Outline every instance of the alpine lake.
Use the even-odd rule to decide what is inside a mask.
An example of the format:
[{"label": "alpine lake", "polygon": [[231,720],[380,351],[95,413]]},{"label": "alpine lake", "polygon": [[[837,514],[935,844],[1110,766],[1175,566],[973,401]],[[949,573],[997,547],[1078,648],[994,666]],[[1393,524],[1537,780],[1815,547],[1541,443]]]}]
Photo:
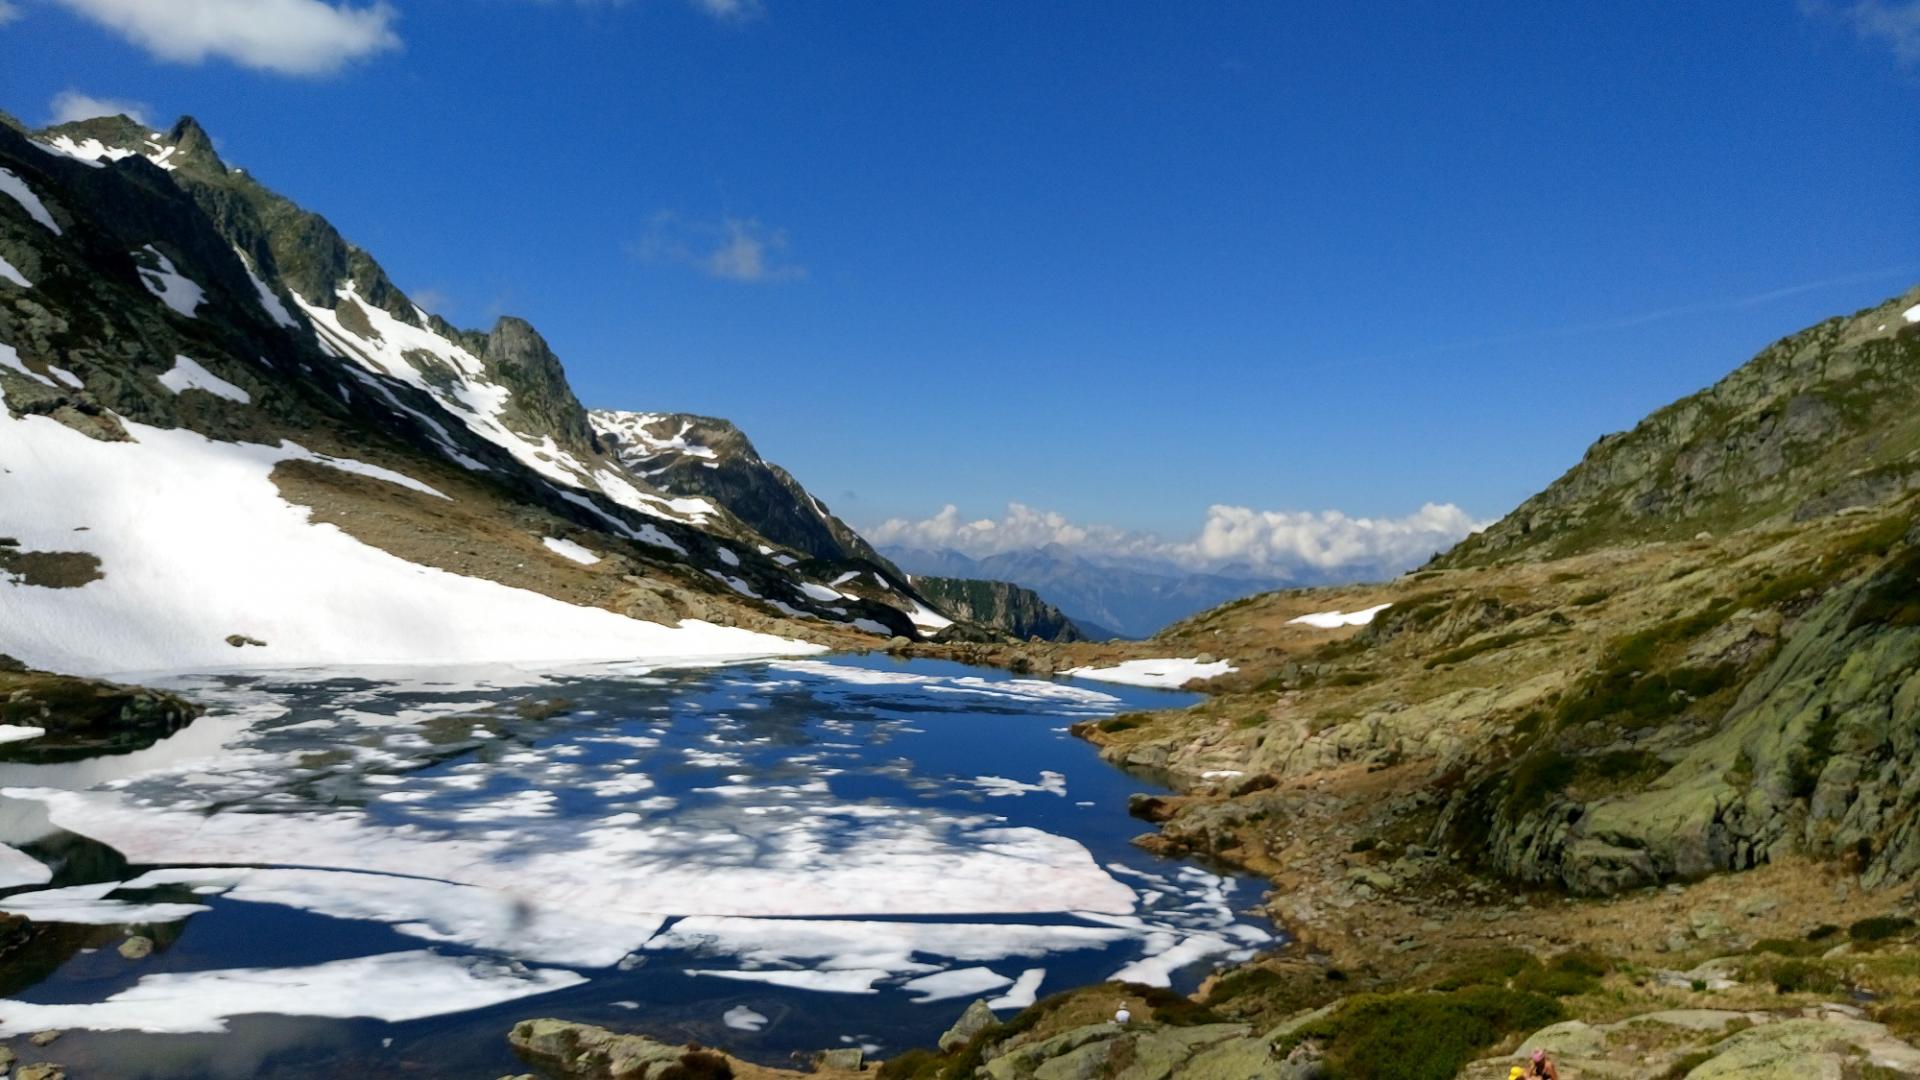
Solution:
[{"label": "alpine lake", "polygon": [[62,1032],[47,1046],[20,1046],[23,1061],[57,1061],[76,1077],[493,1076],[524,1071],[505,1039],[515,1021],[546,1015],[711,1046],[775,1066],[817,1050],[859,1045],[873,1058],[933,1043],[973,999],[989,1000],[1003,1018],[1046,993],[1114,978],[1190,990],[1215,966],[1272,944],[1273,927],[1251,914],[1262,885],[1146,853],[1129,842],[1147,827],[1125,813],[1129,794],[1163,788],[1104,763],[1067,725],[1126,711],[1184,706],[1192,695],[1080,681],[1032,679],[936,661],[845,655],[696,667],[614,664],[565,668],[390,668],[143,678],[207,705],[207,715],[147,750],[54,763],[0,762],[0,839],[11,845],[0,909],[31,918],[39,932],[0,964],[0,1035]]}]

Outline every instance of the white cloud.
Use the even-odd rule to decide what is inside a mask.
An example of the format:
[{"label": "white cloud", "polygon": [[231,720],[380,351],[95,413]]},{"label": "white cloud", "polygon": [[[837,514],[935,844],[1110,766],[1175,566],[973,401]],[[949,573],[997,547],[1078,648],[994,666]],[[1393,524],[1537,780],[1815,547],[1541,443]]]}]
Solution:
[{"label": "white cloud", "polygon": [[1429,504],[1402,518],[1353,517],[1338,511],[1305,512],[1263,511],[1224,505],[1213,505],[1194,537],[1178,541],[1106,525],[1075,523],[1060,514],[1010,502],[1005,517],[965,520],[953,504],[931,517],[917,521],[895,518],[863,532],[877,545],[953,550],[975,558],[1054,545],[1094,558],[1162,561],[1193,572],[1235,568],[1283,579],[1301,575],[1395,572],[1418,564],[1485,525],[1454,504]]},{"label": "white cloud", "polygon": [[95,97],[70,88],[52,97],[49,107],[52,124],[61,124],[99,117],[124,115],[143,125],[150,124],[148,117],[151,107],[142,102]]},{"label": "white cloud", "polygon": [[726,20],[742,20],[755,17],[763,13],[763,7],[760,0],[691,0],[697,9],[717,19]]},{"label": "white cloud", "polygon": [[22,14],[16,5],[5,0],[0,0],[0,26],[6,25],[20,18]]},{"label": "white cloud", "polygon": [[727,217],[716,223],[687,220],[668,210],[653,215],[641,240],[629,247],[632,254],[644,260],[689,265],[712,278],[745,283],[762,283],[805,279],[806,267],[788,260],[788,240],[785,230],[766,226],[756,219]]},{"label": "white cloud", "polygon": [[398,13],[385,1],[362,7],[329,4],[318,0],[56,0],[62,5],[116,32],[160,59],[183,63],[198,63],[210,57],[222,57],[247,67],[291,75],[317,75],[331,72],[346,64],[402,45],[392,26]]},{"label": "white cloud", "polygon": [[1879,43],[1889,47],[1902,63],[1913,64],[1920,63],[1920,0],[1856,0],[1838,5],[1822,0],[1802,0],[1801,9],[1808,15],[1819,17],[1837,16],[1847,22],[1862,40]]}]

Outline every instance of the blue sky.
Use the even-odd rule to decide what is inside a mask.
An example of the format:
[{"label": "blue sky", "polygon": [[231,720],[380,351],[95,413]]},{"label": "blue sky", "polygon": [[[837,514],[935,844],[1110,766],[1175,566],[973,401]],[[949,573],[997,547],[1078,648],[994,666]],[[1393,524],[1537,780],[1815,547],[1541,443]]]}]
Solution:
[{"label": "blue sky", "polygon": [[863,2],[859,0],[405,0],[342,11],[308,0],[0,0],[0,107],[44,124],[62,92],[135,102],[157,126],[190,112],[215,134],[227,159],[330,219],[433,307],[465,326],[523,314],[550,338],[589,405],[722,414],[852,520],[1000,515],[1010,500],[1079,522],[1191,538],[1214,505],[1397,518],[1432,501],[1495,517],[1568,467],[1594,438],[1713,380],[1783,333],[1897,293],[1919,280],[1920,4],[1910,0],[1458,4]]}]

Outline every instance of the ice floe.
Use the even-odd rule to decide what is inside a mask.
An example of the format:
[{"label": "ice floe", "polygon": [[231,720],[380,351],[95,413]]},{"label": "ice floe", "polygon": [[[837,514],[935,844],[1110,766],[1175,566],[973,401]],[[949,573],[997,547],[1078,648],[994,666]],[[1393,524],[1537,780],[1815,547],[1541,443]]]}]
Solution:
[{"label": "ice floe", "polygon": [[975,996],[1010,985],[1014,981],[983,966],[949,969],[910,980],[901,985],[901,989],[915,995],[915,1003],[923,1004],[967,996]]},{"label": "ice floe", "polygon": [[153,1033],[215,1033],[225,1031],[228,1018],[260,1013],[339,1018],[365,1017],[397,1022],[472,1010],[579,985],[587,980],[573,971],[527,968],[510,962],[416,951],[373,955],[295,968],[250,968],[152,974],[97,1003],[57,1004],[0,1001],[0,1038],[51,1029],[126,1030]]},{"label": "ice floe", "polygon": [[23,885],[44,884],[52,878],[52,867],[11,846],[0,845],[0,888],[10,888]]},{"label": "ice floe", "polygon": [[1022,971],[1007,992],[988,1001],[989,1008],[997,1010],[1008,1009],[1024,1009],[1034,1004],[1039,990],[1046,976],[1046,968],[1029,968]]},{"label": "ice floe", "polygon": [[98,925],[134,925],[176,922],[209,909],[203,905],[172,903],[140,903],[110,899],[107,894],[124,887],[117,881],[13,894],[0,899],[0,911],[26,916],[33,921]]}]

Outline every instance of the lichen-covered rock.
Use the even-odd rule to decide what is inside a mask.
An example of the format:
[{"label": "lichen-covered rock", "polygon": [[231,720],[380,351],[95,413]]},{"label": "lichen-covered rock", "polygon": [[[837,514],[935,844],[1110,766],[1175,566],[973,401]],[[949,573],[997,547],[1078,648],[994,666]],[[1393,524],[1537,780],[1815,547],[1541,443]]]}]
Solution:
[{"label": "lichen-covered rock", "polygon": [[690,1053],[688,1048],[663,1043],[641,1035],[618,1034],[602,1028],[555,1019],[536,1019],[521,1022],[512,1029],[508,1039],[516,1051],[529,1060],[566,1076],[596,1080],[658,1080]]},{"label": "lichen-covered rock", "polygon": [[997,1018],[985,1000],[974,1000],[951,1027],[940,1036],[936,1046],[942,1051],[949,1051],[964,1045],[980,1032],[997,1023]]}]

